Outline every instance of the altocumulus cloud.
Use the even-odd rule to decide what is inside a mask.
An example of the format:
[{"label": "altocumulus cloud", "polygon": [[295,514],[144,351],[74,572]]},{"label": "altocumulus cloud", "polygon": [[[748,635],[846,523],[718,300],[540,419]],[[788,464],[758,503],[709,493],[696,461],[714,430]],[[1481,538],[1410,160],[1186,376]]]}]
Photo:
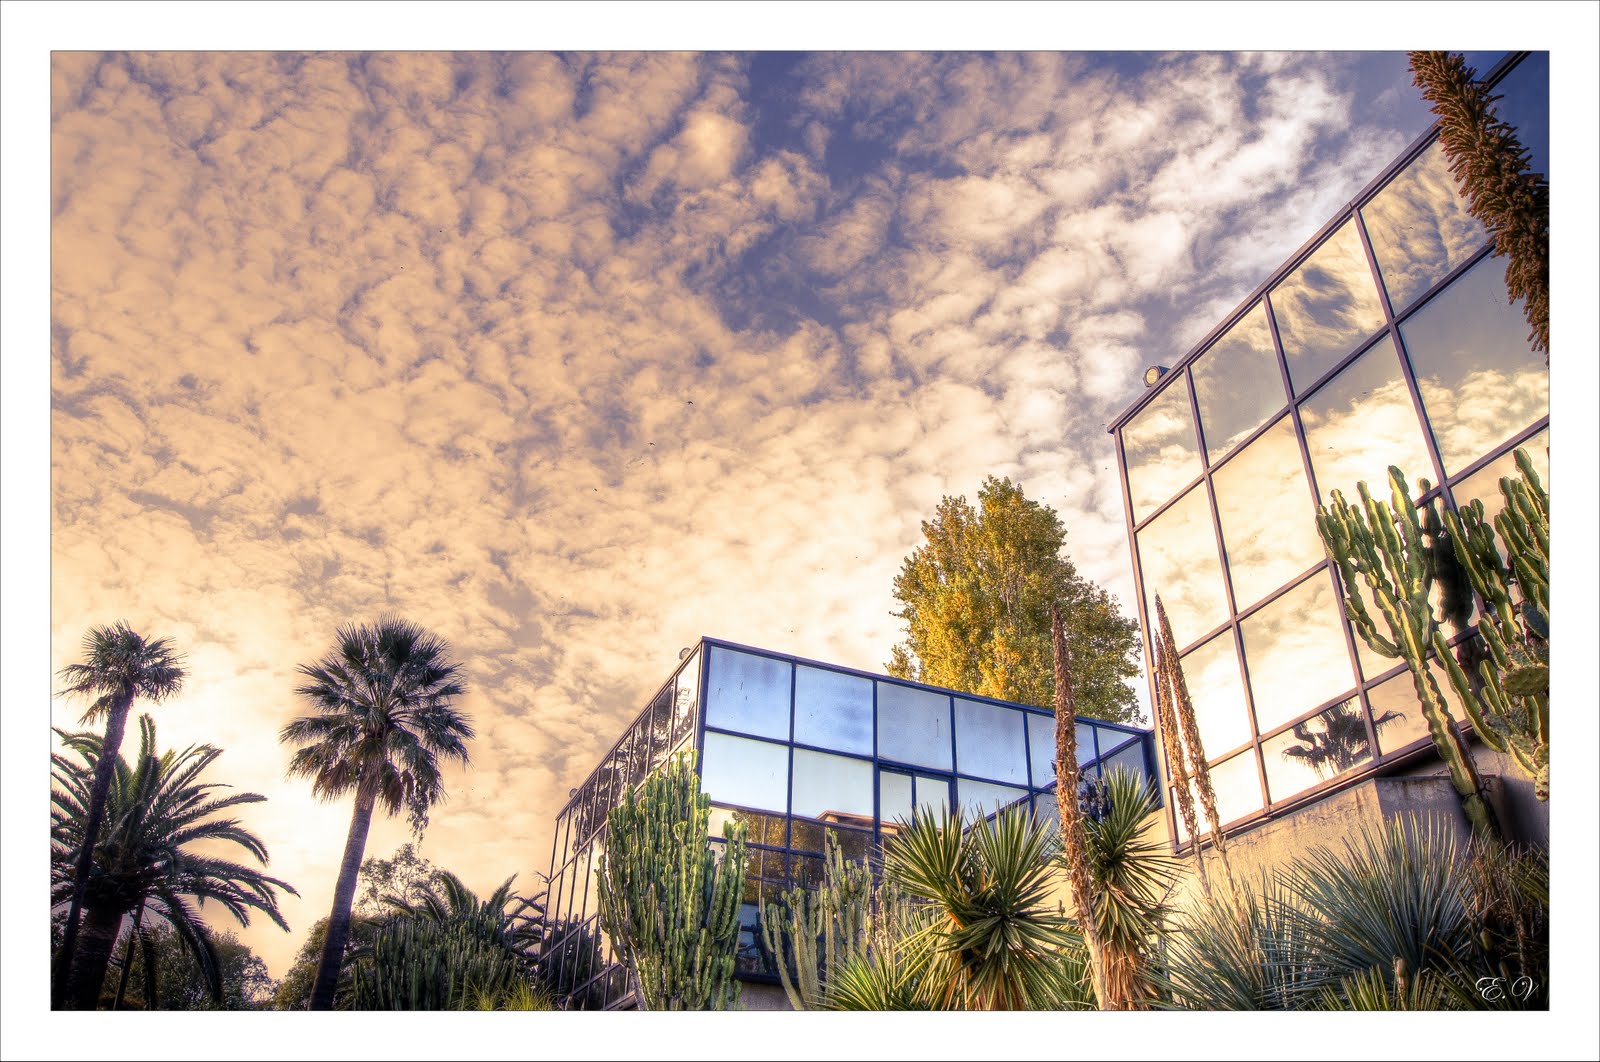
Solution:
[{"label": "altocumulus cloud", "polygon": [[[193,673],[187,693],[158,711],[163,742],[224,745],[218,776],[273,798],[250,818],[303,898],[288,905],[295,936],[256,926],[246,935],[281,975],[309,924],[326,912],[348,812],[286,782],[275,730],[295,714],[294,667],[326,652],[335,625],[398,610],[447,638],[466,665],[480,738],[427,835],[425,853],[485,890],[515,871],[530,890],[547,862],[554,812],[689,642],[703,632],[874,669],[897,638],[889,583],[942,493],[972,493],[986,473],[1010,475],[1065,516],[1080,569],[1130,602],[1127,554],[1106,422],[1134,396],[1140,366],[1180,354],[1422,127],[1421,113],[1371,103],[1405,76],[1401,56],[835,55],[61,54],[52,61],[53,667],[73,659],[84,627],[122,616],[186,649]],[[382,856],[404,839],[401,824],[379,824],[368,848]]]}]

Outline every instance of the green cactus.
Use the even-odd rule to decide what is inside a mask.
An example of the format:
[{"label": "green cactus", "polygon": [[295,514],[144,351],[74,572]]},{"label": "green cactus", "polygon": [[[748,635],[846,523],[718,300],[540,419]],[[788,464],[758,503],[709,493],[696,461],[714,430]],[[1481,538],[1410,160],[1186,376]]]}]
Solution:
[{"label": "green cactus", "polygon": [[469,1009],[477,994],[500,995],[524,978],[513,954],[463,923],[396,918],[379,927],[370,945],[352,954],[352,1007],[357,1010],[434,1011]]},{"label": "green cactus", "polygon": [[[1489,527],[1481,501],[1473,500],[1457,513],[1446,512],[1443,517],[1456,546],[1456,553],[1484,607],[1478,627],[1489,652],[1472,677],[1443,649],[1440,634],[1435,634],[1437,652],[1479,738],[1492,749],[1509,754],[1534,783],[1537,799],[1549,799],[1549,664],[1548,655],[1549,555],[1548,496],[1525,450],[1514,452],[1521,475],[1499,480],[1506,507]],[[1503,559],[1493,530],[1497,530],[1507,553]]]},{"label": "green cactus", "polygon": [[[1431,736],[1476,836],[1499,840],[1498,824],[1484,796],[1483,782],[1427,661],[1431,647],[1443,661],[1451,660],[1429,600],[1437,557],[1424,540],[1423,528],[1400,469],[1389,467],[1392,506],[1372,498],[1364,482],[1358,484],[1361,507],[1351,506],[1337,489],[1331,492],[1331,504],[1318,507],[1317,526],[1328,555],[1339,569],[1345,597],[1345,611],[1358,635],[1379,655],[1405,660]],[[1386,622],[1388,637],[1380,632],[1358,590],[1358,580],[1365,583]],[[1430,484],[1423,478],[1418,484],[1421,493],[1427,493]]]},{"label": "green cactus", "polygon": [[779,902],[765,905],[761,926],[766,946],[774,957],[784,989],[795,1011],[823,1008],[826,990],[838,966],[850,958],[866,956],[873,883],[871,871],[864,863],[846,860],[832,831],[826,835],[824,882],[816,889],[797,886],[783,894]]},{"label": "green cactus", "polygon": [[678,755],[628,791],[609,814],[605,856],[598,880],[601,924],[628,963],[646,1010],[733,1010],[740,987],[733,975],[739,932],[739,913],[747,866],[745,824],[725,824],[723,846],[709,844],[710,799],[701,791],[692,751]]}]

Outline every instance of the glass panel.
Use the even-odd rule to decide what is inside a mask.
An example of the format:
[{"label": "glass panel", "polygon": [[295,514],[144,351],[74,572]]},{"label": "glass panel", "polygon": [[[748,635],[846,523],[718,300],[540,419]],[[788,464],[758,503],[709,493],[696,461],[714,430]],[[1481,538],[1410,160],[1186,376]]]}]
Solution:
[{"label": "glass panel", "polygon": [[1202,744],[1208,758],[1224,754],[1249,741],[1253,735],[1232,631],[1225,631],[1181,658],[1180,662],[1193,706]]},{"label": "glass panel", "polygon": [[673,730],[673,742],[675,746],[690,736],[694,727],[694,719],[698,701],[699,667],[699,653],[697,649],[680,670],[676,678]]},{"label": "glass panel", "polygon": [[1051,783],[1055,777],[1055,718],[1034,713],[1026,713],[1031,769],[1031,784],[1038,789]]},{"label": "glass panel", "polygon": [[1483,227],[1467,212],[1466,201],[1459,195],[1441,145],[1436,141],[1361,209],[1375,256],[1386,284],[1392,308],[1398,314],[1484,244],[1487,237]]},{"label": "glass panel", "polygon": [[639,786],[647,772],[650,754],[651,720],[648,710],[638,722],[634,725],[629,760],[629,782],[631,787]]},{"label": "glass panel", "polygon": [[908,775],[887,771],[879,771],[879,822],[888,823],[898,819],[910,820],[912,807],[912,778]]},{"label": "glass panel", "polygon": [[[1080,767],[1098,757],[1099,753],[1095,738],[1101,729],[1082,722],[1077,722],[1075,728],[1076,759]],[[1113,741],[1115,737],[1107,736],[1107,742]]]},{"label": "glass panel", "polygon": [[[1454,486],[1451,491],[1459,508],[1474,500],[1482,501],[1485,519],[1491,523],[1504,509],[1505,501],[1499,487],[1500,479],[1506,477],[1517,478],[1521,475],[1514,458],[1514,451],[1509,451]],[[1526,451],[1544,489],[1549,491],[1549,432],[1547,428],[1540,431],[1522,444],[1520,448]]]},{"label": "glass panel", "polygon": [[950,780],[944,777],[921,775],[915,775],[915,797],[918,809],[936,816],[942,815],[950,804]]},{"label": "glass panel", "polygon": [[[1217,801],[1218,817],[1223,826],[1254,813],[1264,807],[1255,754],[1253,748],[1209,769]],[[1202,835],[1210,832],[1196,794],[1194,800],[1197,818]],[[1189,835],[1180,814],[1175,819],[1180,840],[1185,842]]]},{"label": "glass panel", "polygon": [[956,781],[958,798],[969,823],[977,816],[993,815],[997,810],[1028,796],[1026,790],[959,777]]},{"label": "glass panel", "polygon": [[755,735],[787,740],[790,735],[790,683],[791,665],[783,661],[712,647],[710,651],[706,712],[708,725]]},{"label": "glass panel", "polygon": [[1154,598],[1160,595],[1180,649],[1223,621],[1228,616],[1221,569],[1205,486],[1200,483],[1163,515],[1136,534],[1148,615],[1155,617]]},{"label": "glass panel", "polygon": [[705,792],[717,801],[784,813],[787,807],[788,769],[788,746],[708,732],[705,736],[703,783]]},{"label": "glass panel", "polygon": [[650,716],[650,756],[647,769],[652,772],[664,762],[671,747],[674,704],[674,687],[669,683],[658,695],[652,706]]},{"label": "glass panel", "polygon": [[1530,171],[1549,175],[1549,52],[1533,52],[1527,56],[1494,87],[1493,93],[1503,98],[1494,105],[1495,114],[1516,130],[1517,138],[1530,155]]},{"label": "glass panel", "polygon": [[1418,386],[1447,474],[1460,470],[1549,412],[1549,375],[1542,356],[1534,353],[1527,339],[1529,329],[1520,307],[1507,302],[1504,261],[1486,257],[1401,325],[1401,333],[1417,377]]},{"label": "glass panel", "polygon": [[1226,559],[1233,586],[1235,607],[1243,610],[1326,556],[1315,524],[1315,512],[1292,419],[1286,416],[1212,475]]},{"label": "glass panel", "polygon": [[1391,338],[1383,338],[1301,406],[1301,414],[1320,498],[1325,501],[1336,488],[1348,499],[1358,499],[1356,484],[1365,481],[1373,495],[1387,497],[1388,466],[1399,465],[1413,494],[1419,478],[1435,479],[1410,394],[1402,379],[1398,357]]},{"label": "glass panel", "polygon": [[1165,390],[1123,427],[1122,433],[1129,489],[1136,523],[1175,495],[1177,491],[1200,474],[1201,466],[1187,387],[1183,375],[1175,373]]},{"label": "glass panel", "polygon": [[725,824],[744,824],[747,831],[746,838],[748,844],[761,844],[783,847],[786,843],[786,832],[787,818],[782,814],[769,815],[745,809],[727,808],[712,804],[708,830],[709,836],[714,839],[722,838]]},{"label": "glass panel", "polygon": [[[1388,679],[1367,692],[1374,716],[1380,750],[1387,755],[1429,735],[1428,725],[1418,700],[1411,674],[1408,669]],[[1446,672],[1436,659],[1430,656],[1429,669],[1457,723],[1467,720],[1465,709]],[[1474,676],[1478,657],[1484,652],[1480,639],[1475,638],[1456,648],[1458,663],[1464,661],[1464,670]]]},{"label": "glass panel", "polygon": [[873,814],[872,776],[873,768],[871,761],[838,756],[796,748],[794,752],[793,768],[794,776],[791,813],[835,821],[850,821],[850,817],[862,817],[861,825],[870,825]]},{"label": "glass panel", "polygon": [[570,805],[568,810],[561,812],[558,818],[555,830],[555,839],[551,867],[558,867],[564,863],[568,854],[567,850],[568,842],[567,834],[572,815],[571,815]]},{"label": "glass panel", "polygon": [[872,683],[870,679],[797,664],[795,700],[795,742],[869,755],[873,755],[872,712]]},{"label": "glass panel", "polygon": [[1036,819],[1044,826],[1053,832],[1059,832],[1060,826],[1060,807],[1056,794],[1053,792],[1034,797],[1033,806]]},{"label": "glass panel", "polygon": [[1022,713],[1015,709],[955,698],[956,768],[962,773],[1024,784],[1028,781],[1028,767]]},{"label": "glass panel", "polygon": [[921,689],[881,681],[877,683],[878,715],[878,755],[883,759],[945,769],[951,768],[950,702],[948,696]]},{"label": "glass panel", "polygon": [[1194,363],[1191,369],[1206,447],[1212,462],[1217,461],[1265,421],[1275,411],[1283,408],[1286,401],[1280,370],[1268,326],[1264,304],[1258,303]]},{"label": "glass panel", "polygon": [[1372,754],[1367,736],[1365,715],[1358,700],[1351,699],[1336,704],[1323,713],[1296,724],[1285,732],[1263,742],[1263,756],[1272,802],[1281,801],[1370,761]]},{"label": "glass panel", "polygon": [[1146,762],[1143,740],[1138,738],[1101,762],[1102,774],[1108,777],[1113,770],[1124,769],[1147,779],[1152,776]]},{"label": "glass panel", "polygon": [[1257,724],[1264,733],[1352,687],[1353,675],[1340,624],[1334,590],[1326,573],[1318,573],[1241,623],[1242,640]]},{"label": "glass panel", "polygon": [[795,817],[793,821],[793,833],[792,848],[821,854],[825,849],[825,835],[831,833],[839,843],[843,856],[848,860],[865,860],[870,848],[872,832],[842,827],[836,824],[811,821]]},{"label": "glass panel", "polygon": [[1385,324],[1385,317],[1359,236],[1352,222],[1345,223],[1269,295],[1293,386],[1301,393]]}]

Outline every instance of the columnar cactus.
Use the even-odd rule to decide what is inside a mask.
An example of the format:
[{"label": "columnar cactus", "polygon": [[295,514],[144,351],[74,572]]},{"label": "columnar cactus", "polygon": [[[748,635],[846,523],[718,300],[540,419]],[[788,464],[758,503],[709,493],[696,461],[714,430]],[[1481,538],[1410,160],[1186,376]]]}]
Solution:
[{"label": "columnar cactus", "polygon": [[523,978],[512,952],[484,938],[474,927],[463,922],[439,922],[398,917],[379,928],[369,946],[352,954],[353,1009],[428,1011],[465,1009],[476,994],[499,995]]},{"label": "columnar cactus", "polygon": [[[1497,841],[1500,833],[1473,759],[1427,662],[1430,648],[1444,661],[1451,659],[1430,603],[1433,557],[1423,540],[1422,525],[1400,469],[1389,467],[1392,506],[1372,498],[1364,482],[1358,484],[1361,507],[1352,506],[1337,489],[1331,492],[1331,504],[1318,507],[1317,526],[1329,558],[1338,566],[1343,586],[1346,613],[1359,636],[1380,656],[1405,660],[1433,741],[1447,769],[1475,835]],[[1366,584],[1385,621],[1389,636],[1380,632],[1358,589],[1358,580]],[[1418,482],[1421,494],[1430,489],[1427,479]]]},{"label": "columnar cactus", "polygon": [[1514,456],[1522,476],[1499,480],[1506,507],[1493,523],[1507,552],[1503,560],[1480,501],[1472,501],[1457,513],[1443,515],[1460,561],[1485,607],[1478,626],[1490,655],[1477,666],[1478,687],[1456,660],[1436,644],[1436,650],[1479,738],[1492,749],[1509,753],[1534,782],[1536,797],[1547,801],[1549,788],[1549,673],[1548,658],[1549,556],[1548,496],[1525,451],[1518,449]]},{"label": "columnar cactus", "polygon": [[708,839],[710,812],[708,796],[701,792],[692,752],[679,755],[630,789],[609,814],[605,856],[599,880],[600,922],[630,966],[645,1010],[728,1010],[737,1003],[739,988],[734,971],[747,861],[745,824],[723,826],[725,843],[716,852]]},{"label": "columnar cactus", "polygon": [[785,892],[780,903],[767,904],[761,922],[765,943],[775,958],[782,984],[794,1010],[820,1010],[825,1000],[825,992],[836,968],[848,959],[866,956],[873,885],[871,870],[863,863],[846,860],[832,832],[826,838],[824,881],[815,890],[800,885]]}]

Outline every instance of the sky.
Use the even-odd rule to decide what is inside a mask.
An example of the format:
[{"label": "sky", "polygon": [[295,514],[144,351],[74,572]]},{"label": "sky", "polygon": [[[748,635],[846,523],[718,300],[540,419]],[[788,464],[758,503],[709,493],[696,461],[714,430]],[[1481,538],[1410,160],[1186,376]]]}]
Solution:
[{"label": "sky", "polygon": [[[900,637],[891,580],[943,495],[974,496],[985,475],[1009,476],[1063,517],[1071,560],[1134,614],[1131,567],[1108,422],[1138,397],[1145,366],[1173,363],[1428,126],[1401,52],[827,51],[224,51],[253,43],[236,30],[223,43],[188,51],[61,50],[48,59],[48,268],[32,263],[49,309],[47,434],[26,435],[35,467],[48,463],[48,573],[32,622],[47,607],[49,672],[75,660],[87,628],[120,619],[180,647],[191,671],[183,694],[153,709],[162,746],[220,745],[211,777],[269,797],[246,817],[300,897],[284,902],[290,935],[259,919],[241,934],[280,976],[329,902],[351,810],[287,778],[278,728],[307,709],[293,694],[297,667],[329,652],[336,626],[398,612],[448,641],[471,687],[459,704],[477,727],[470,770],[451,769],[421,851],[483,893],[515,873],[521,890],[540,889],[557,810],[702,633],[877,672]],[[366,854],[385,857],[410,837],[403,819],[376,819]],[[73,728],[82,705],[52,697],[49,723]],[[1038,46],[1072,47],[1057,27]]]}]

